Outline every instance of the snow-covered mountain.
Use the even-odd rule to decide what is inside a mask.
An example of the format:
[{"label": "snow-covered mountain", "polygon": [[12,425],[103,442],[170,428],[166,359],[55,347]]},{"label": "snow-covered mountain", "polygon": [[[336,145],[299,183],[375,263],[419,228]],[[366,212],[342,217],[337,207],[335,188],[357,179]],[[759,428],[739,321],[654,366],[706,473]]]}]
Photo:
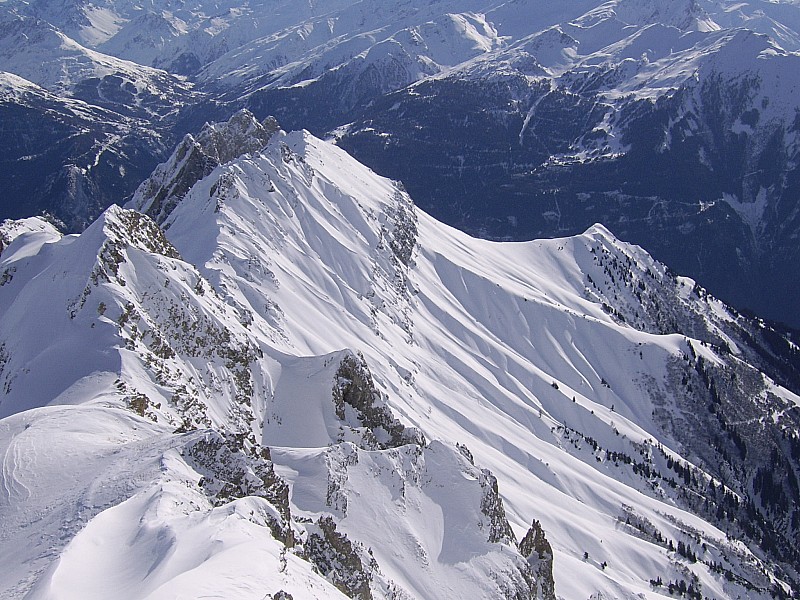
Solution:
[{"label": "snow-covered mountain", "polygon": [[[84,47],[69,38],[50,23],[10,11],[3,14],[0,23],[0,60],[4,70],[13,73],[55,93],[64,94],[87,94],[85,88],[93,81],[98,87],[99,101],[119,105],[125,110],[145,109],[150,105],[167,104],[186,92],[187,85],[177,78],[162,71],[112,57]],[[173,94],[152,98],[148,97],[161,90],[170,90]]]},{"label": "snow-covered mountain", "polygon": [[798,593],[798,463],[800,404],[796,345],[762,323],[743,317],[598,224],[577,237],[503,244],[471,238],[418,211],[401,185],[378,176],[336,147],[305,132],[285,133],[243,111],[184,140],[139,188],[127,208],[111,207],[81,235],[64,236],[41,218],[5,222],[0,229],[0,435],[3,463],[0,503],[0,598],[167,598],[215,595],[230,598],[568,598],[696,596],[764,598]]},{"label": "snow-covered mountain", "polygon": [[[445,222],[482,237],[517,240],[578,234],[599,221],[619,236],[640,244],[673,268],[692,276],[720,297],[769,318],[800,326],[794,291],[800,283],[797,157],[797,53],[800,49],[800,5],[790,0],[574,0],[558,3],[541,0],[484,0],[424,2],[413,0],[333,0],[298,2],[279,0],[151,0],[7,0],[0,4],[0,69],[38,84],[65,101],[82,100],[90,110],[107,110],[118,124],[135,118],[134,136],[162,141],[130,147],[113,143],[108,147],[126,158],[124,170],[109,168],[102,179],[92,173],[80,186],[59,184],[55,203],[47,186],[4,169],[0,183],[17,209],[4,210],[1,216],[20,217],[47,211],[64,222],[69,231],[81,231],[109,202],[127,200],[141,180],[185,134],[198,131],[205,121],[224,120],[244,106],[262,118],[272,114],[289,129],[307,128],[322,138],[337,138],[342,147],[381,174],[401,181],[424,209]],[[91,157],[60,143],[35,168],[40,180],[62,182],[92,167]],[[3,128],[31,106],[6,99],[0,106]],[[28,154],[15,136],[0,154],[14,165]],[[33,135],[43,138],[52,126],[45,105],[32,107],[43,123]],[[80,128],[82,137],[109,121],[98,116],[98,123]]]},{"label": "snow-covered mountain", "polygon": [[[797,325],[792,291],[800,282],[796,264],[797,206],[797,53],[791,24],[782,35],[768,36],[741,14],[734,28],[731,15],[719,6],[690,2],[660,3],[610,2],[497,49],[374,101],[336,132],[343,147],[382,174],[401,180],[424,208],[449,223],[490,238],[515,239],[577,233],[596,221],[643,245],[674,268],[692,275],[721,296],[764,315]],[[303,93],[259,92],[254,107],[271,107],[285,121],[278,103],[283,97],[302,102]],[[785,24],[797,23],[796,4],[780,4]]]},{"label": "snow-covered mountain", "polygon": [[133,192],[141,179],[147,176],[158,161],[157,157],[166,152],[164,137],[148,120],[122,115],[118,112],[80,99],[60,96],[12,73],[0,73],[0,119],[3,123],[3,135],[0,139],[0,164],[5,177],[0,209],[4,215],[16,218],[47,212],[69,230],[83,230],[110,203]]}]

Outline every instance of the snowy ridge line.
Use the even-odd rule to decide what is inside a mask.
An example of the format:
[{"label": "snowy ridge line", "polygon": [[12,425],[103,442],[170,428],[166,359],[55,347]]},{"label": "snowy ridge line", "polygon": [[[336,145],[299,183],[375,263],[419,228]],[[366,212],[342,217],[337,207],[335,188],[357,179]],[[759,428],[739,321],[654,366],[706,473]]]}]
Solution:
[{"label": "snowy ridge line", "polygon": [[[0,596],[97,599],[118,588],[126,598],[164,598],[213,592],[230,598],[277,597],[445,598],[472,595],[510,598],[656,597],[676,588],[717,598],[769,597],[796,587],[791,477],[797,470],[799,397],[775,381],[790,375],[776,367],[784,356],[768,328],[743,317],[598,224],[580,236],[513,244],[476,240],[419,212],[400,185],[378,176],[338,148],[305,132],[273,131],[262,140],[258,121],[244,112],[180,145],[126,209],[113,207],[80,236],[62,236],[38,218],[0,226],[0,438],[4,463],[0,530],[6,538]],[[138,210],[172,189],[184,182],[157,224]],[[61,512],[41,519],[49,506],[63,506]],[[19,502],[27,488],[38,504]],[[194,150],[203,169],[188,168]],[[113,485],[92,482],[100,471]]]},{"label": "snowy ridge line", "polygon": [[[408,1],[344,0],[304,3],[256,0],[153,2],[6,0],[0,9],[0,52],[4,69],[45,88],[50,96],[18,79],[4,81],[2,110],[11,124],[3,148],[15,169],[7,169],[10,200],[0,208],[9,217],[51,212],[71,231],[83,231],[111,202],[127,200],[174,143],[205,121],[226,118],[245,105],[262,117],[273,113],[290,128],[307,127],[321,137],[337,136],[343,146],[381,172],[402,180],[422,203],[431,187],[442,189],[424,207],[467,230],[498,239],[520,239],[580,232],[595,220],[657,252],[662,237],[690,241],[710,218],[716,231],[735,225],[730,244],[702,248],[698,258],[672,241],[659,257],[707,284],[719,296],[778,320],[793,322],[792,306],[770,294],[740,290],[735,277],[754,277],[762,288],[781,289],[783,271],[796,278],[791,240],[797,229],[792,171],[797,161],[796,98],[795,64],[800,46],[800,11],[796,2],[759,0],[735,3],[719,0],[576,0],[564,6],[537,0]],[[682,179],[703,184],[678,190],[669,177],[677,163]],[[639,181],[637,172],[651,168],[662,175]],[[596,189],[597,169],[610,179],[604,189]],[[499,207],[514,214],[494,214],[494,188]],[[414,162],[428,143],[430,156]],[[568,171],[569,190],[557,182]],[[463,140],[445,128],[465,131]],[[726,275],[735,260],[737,276]]]}]

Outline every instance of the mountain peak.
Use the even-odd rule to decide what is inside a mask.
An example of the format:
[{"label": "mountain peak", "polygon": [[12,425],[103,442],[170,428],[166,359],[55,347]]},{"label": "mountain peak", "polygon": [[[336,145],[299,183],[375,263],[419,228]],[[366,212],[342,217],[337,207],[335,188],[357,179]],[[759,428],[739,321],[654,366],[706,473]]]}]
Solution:
[{"label": "mountain peak", "polygon": [[206,155],[212,158],[219,164],[224,164],[244,154],[257,152],[265,147],[271,138],[279,129],[277,121],[272,117],[268,117],[260,123],[248,109],[241,109],[232,115],[229,120],[223,123],[206,123],[196,138],[196,142],[200,145]]},{"label": "mountain peak", "polygon": [[178,253],[155,222],[146,215],[136,211],[122,208],[116,205],[111,205],[87,230],[87,237],[91,237],[91,232],[96,229],[101,230],[109,242],[117,245],[132,246],[144,252],[159,254],[172,258],[179,258]]},{"label": "mountain peak", "polygon": [[[675,596],[766,599],[799,594],[800,355],[789,334],[739,314],[647,253],[639,231],[692,251],[713,239],[713,219],[773,214],[768,201],[743,204],[794,183],[769,172],[800,126],[783,127],[795,115],[793,55],[719,23],[757,5],[770,16],[797,4],[706,0],[325,0],[150,0],[145,11],[138,0],[6,0],[11,9],[49,19],[20,36],[13,25],[0,31],[0,56],[6,46],[37,82],[55,81],[46,94],[17,78],[0,76],[1,105],[11,117],[3,142],[20,148],[7,162],[30,176],[4,196],[17,203],[30,180],[54,198],[54,182],[42,176],[57,158],[71,198],[89,204],[92,186],[117,199],[134,192],[116,183],[145,180],[127,208],[111,206],[80,234],[63,236],[39,218],[0,226],[0,597],[72,600],[196,597],[432,600],[468,597],[525,600]],[[525,242],[492,242],[449,227],[416,207],[411,197],[450,209],[460,223],[495,239],[528,238]],[[289,132],[244,110],[185,135],[196,115],[232,113],[245,105],[261,116],[274,109]],[[191,82],[103,55],[100,50],[193,74]],[[357,133],[375,172],[346,153]],[[730,227],[719,237],[748,259],[742,238]],[[734,169],[750,174],[738,204]],[[776,151],[761,156],[744,147],[762,144]],[[334,145],[309,132],[342,134]],[[176,80],[186,96],[165,92]],[[783,165],[798,162],[792,145]]]},{"label": "mountain peak", "polygon": [[21,237],[31,235],[38,235],[48,240],[55,240],[60,239],[61,234],[55,226],[47,220],[41,217],[32,217],[18,220],[6,220],[0,223],[0,256],[9,247],[14,240]]},{"label": "mountain peak", "polygon": [[[162,230],[147,215],[113,206],[85,233],[37,246],[32,234],[18,236],[0,274],[0,413],[13,421],[13,442],[48,431],[38,421],[31,433],[18,421],[65,413],[61,404],[80,404],[88,430],[106,431],[112,414],[121,448],[143,428],[157,431],[145,445],[165,468],[142,480],[178,513],[167,521],[145,508],[151,495],[129,497],[132,487],[116,487],[87,527],[70,533],[54,574],[92,583],[74,574],[102,559],[93,540],[108,540],[108,520],[118,524],[124,539],[135,539],[144,513],[174,534],[176,552],[158,554],[159,568],[137,562],[131,600],[144,580],[193,594],[195,583],[172,558],[197,549],[207,567],[220,535],[258,541],[270,549],[259,590],[285,584],[285,574],[309,574],[292,588],[298,596],[315,581],[308,561],[340,590],[380,598],[525,597],[534,589],[552,599],[554,584],[565,597],[633,597],[656,575],[738,595],[781,582],[780,561],[792,563],[793,537],[783,511],[749,518],[745,495],[762,507],[781,506],[790,489],[751,472],[769,456],[788,482],[794,446],[780,432],[796,429],[798,397],[763,373],[779,374],[779,337],[738,318],[691,281],[673,274],[638,247],[619,241],[601,224],[571,238],[503,244],[469,237],[418,211],[401,185],[379,176],[335,146],[302,131],[261,136],[264,126],[243,113],[183,141],[170,164],[159,166],[162,182],[174,178],[193,153],[213,168],[182,180],[186,190],[163,215]],[[3,472],[15,518],[49,537],[64,524],[34,521],[16,497],[46,485],[32,468]],[[738,533],[755,548],[766,532],[777,537],[775,559],[768,562],[724,534],[745,521],[755,534]],[[146,553],[136,544],[110,544],[120,565]],[[131,466],[110,449],[96,460],[130,478]],[[23,580],[31,576],[24,557],[1,556]],[[73,506],[70,491],[52,488],[46,494],[53,505]],[[688,544],[705,559],[692,562],[674,556]],[[185,536],[210,522],[217,528],[210,538]],[[46,565],[54,556],[49,547],[30,550]],[[250,155],[229,140],[256,140]],[[230,565],[250,553],[233,544]],[[87,409],[103,407],[103,420]],[[111,569],[124,580],[130,571]]]},{"label": "mountain peak", "polygon": [[618,240],[615,235],[604,225],[600,223],[595,223],[587,229],[584,234],[586,236],[603,238],[613,242]]},{"label": "mountain peak", "polygon": [[195,183],[210,174],[214,168],[247,153],[253,153],[262,150],[279,128],[276,119],[269,117],[260,123],[248,110],[241,109],[225,123],[206,123],[197,137],[187,134],[167,161],[159,165],[151,176],[140,185],[128,206],[147,214],[160,224],[164,222],[175,207]]}]

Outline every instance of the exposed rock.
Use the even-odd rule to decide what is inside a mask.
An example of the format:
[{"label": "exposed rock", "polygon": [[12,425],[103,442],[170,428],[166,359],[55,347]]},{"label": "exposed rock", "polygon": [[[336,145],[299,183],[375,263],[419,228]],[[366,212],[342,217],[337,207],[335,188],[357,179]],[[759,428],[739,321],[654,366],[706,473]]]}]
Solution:
[{"label": "exposed rock", "polygon": [[519,551],[527,560],[536,578],[534,598],[538,600],[556,600],[555,587],[553,576],[553,551],[538,520],[533,520],[532,524],[525,536],[519,544]]},{"label": "exposed rock", "polygon": [[362,600],[368,600],[372,598],[370,587],[372,576],[370,568],[365,567],[354,544],[343,533],[336,531],[336,524],[331,516],[321,516],[311,531],[305,545],[305,558],[315,565],[318,570],[322,574],[344,593],[351,598]]},{"label": "exposed rock", "polygon": [[411,265],[413,251],[416,245],[418,232],[417,225],[417,219],[412,200],[398,182],[395,197],[395,206],[388,216],[391,220],[391,228],[385,234],[389,240],[389,245],[394,255],[400,263],[406,266]]},{"label": "exposed rock", "polygon": [[248,110],[241,110],[224,123],[206,124],[196,138],[187,134],[168,161],[159,165],[151,176],[140,185],[131,204],[154,219],[161,225],[194,184],[211,173],[215,167],[230,161],[244,154],[257,152],[263,149],[279,127],[275,119],[269,117],[259,123]]},{"label": "exposed rock", "polygon": [[483,489],[484,493],[481,503],[481,511],[489,520],[489,528],[488,541],[491,543],[507,543],[512,545],[516,543],[516,539],[506,516],[502,499],[499,493],[497,481],[496,477],[487,469],[483,469],[480,482]]},{"label": "exposed rock", "polygon": [[334,380],[333,399],[337,417],[351,426],[364,428],[364,445],[369,449],[384,449],[409,444],[425,445],[423,434],[414,428],[407,428],[394,417],[381,393],[376,387],[371,373],[363,356],[359,354],[347,353],[342,359]]},{"label": "exposed rock", "polygon": [[191,441],[184,447],[182,454],[189,464],[203,476],[199,484],[214,505],[219,506],[233,500],[247,496],[256,496],[266,499],[276,509],[278,517],[267,521],[273,536],[284,543],[287,547],[293,547],[295,542],[294,535],[291,525],[291,516],[289,500],[289,488],[285,481],[275,473],[268,448],[253,449],[249,452],[244,449],[244,436],[222,435],[213,431],[207,431]]}]

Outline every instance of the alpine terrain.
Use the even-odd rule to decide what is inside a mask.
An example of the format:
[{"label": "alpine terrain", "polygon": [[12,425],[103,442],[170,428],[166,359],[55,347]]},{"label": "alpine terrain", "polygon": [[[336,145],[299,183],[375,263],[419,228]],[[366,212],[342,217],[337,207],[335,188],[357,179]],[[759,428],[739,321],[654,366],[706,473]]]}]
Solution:
[{"label": "alpine terrain", "polygon": [[[0,597],[9,599],[342,598],[428,599],[786,598],[800,595],[800,354],[791,339],[761,320],[744,316],[598,223],[571,237],[519,242],[482,241],[443,224],[419,209],[401,184],[377,175],[332,143],[243,111],[187,134],[140,185],[124,208],[112,204],[80,234],[63,235],[44,217],[5,220],[0,230]],[[62,20],[66,32],[99,46],[102,31],[134,34],[98,3],[90,13],[71,12],[82,4],[42,3]],[[53,101],[51,116],[89,106],[8,76],[15,93]],[[148,44],[109,36],[101,44],[144,61]],[[124,159],[127,142],[141,141],[132,128],[100,155]],[[190,40],[178,34],[154,46],[153,61]],[[153,25],[155,31],[183,31],[176,17]]]},{"label": "alpine terrain", "polygon": [[65,232],[82,232],[109,204],[126,200],[184,136],[247,107],[261,120],[272,114],[288,130],[306,129],[337,144],[382,175],[401,181],[420,207],[442,221],[483,238],[516,240],[577,235],[598,222],[743,311],[800,328],[800,288],[798,138],[800,127],[800,2],[785,0],[311,0],[1,0],[0,13],[0,218],[23,218],[44,213]]}]

